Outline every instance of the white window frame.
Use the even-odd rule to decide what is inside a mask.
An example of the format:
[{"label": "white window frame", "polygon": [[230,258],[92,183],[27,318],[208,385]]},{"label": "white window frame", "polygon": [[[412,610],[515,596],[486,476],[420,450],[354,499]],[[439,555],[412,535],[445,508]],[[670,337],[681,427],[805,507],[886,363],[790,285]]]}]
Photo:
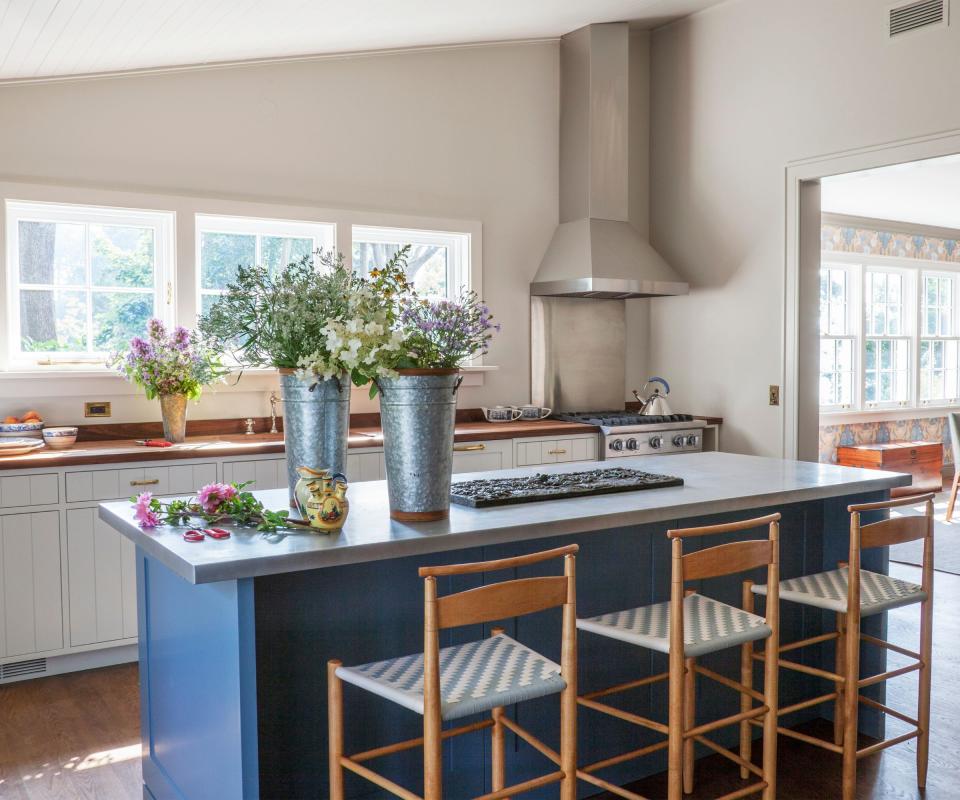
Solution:
[{"label": "white window frame", "polygon": [[353,243],[357,241],[392,244],[396,243],[418,245],[446,247],[449,255],[449,276],[448,297],[453,300],[463,291],[474,289],[471,271],[471,234],[467,232],[442,231],[407,228],[354,224],[351,231],[351,264]]},{"label": "white window frame", "polygon": [[194,220],[195,234],[195,270],[196,309],[197,317],[202,313],[204,295],[223,295],[223,290],[204,289],[202,285],[202,266],[201,257],[203,233],[215,233],[249,235],[256,236],[254,266],[262,263],[262,237],[310,238],[313,242],[312,252],[318,249],[337,251],[337,225],[332,222],[294,220],[197,213]]},{"label": "white window frame", "polygon": [[[857,407],[860,401],[861,391],[860,366],[862,355],[860,344],[863,321],[856,311],[862,307],[861,298],[861,283],[859,270],[853,265],[823,260],[820,269],[832,269],[845,271],[848,293],[845,311],[847,333],[841,334],[820,333],[819,341],[852,340],[853,371],[850,404],[820,405],[822,410],[844,410]],[[819,324],[819,306],[818,308],[818,326]],[[821,374],[818,368],[818,376]]]},{"label": "white window frame", "polygon": [[[22,221],[141,227],[150,228],[154,230],[154,315],[169,324],[174,319],[173,306],[175,271],[175,214],[171,211],[138,209],[134,208],[15,200],[7,200],[5,216],[6,240],[5,276],[8,324],[7,329],[6,368],[27,371],[53,366],[69,369],[104,365],[106,353],[65,351],[44,353],[22,351],[20,326],[19,225]],[[121,293],[146,293],[142,290],[127,291],[123,287],[110,287],[110,291]],[[93,288],[88,274],[85,283],[80,289],[89,293]],[[90,240],[87,236],[85,244],[87,250],[86,263],[90,263]],[[93,308],[88,306],[88,327]]]},{"label": "white window frame", "polygon": [[[923,370],[920,364],[920,350],[923,342],[956,342],[960,350],[960,299],[960,270],[955,271],[945,270],[939,267],[935,269],[921,269],[918,279],[918,314],[917,371],[917,398],[919,407],[933,407],[948,408],[960,405],[960,389],[956,398],[922,398],[920,394],[920,381]],[[951,309],[953,334],[945,335],[940,332],[938,319],[938,333],[934,335],[925,334],[926,314],[926,278],[950,278],[953,284]],[[956,366],[960,371],[960,363]]]},{"label": "white window frame", "polygon": [[[859,376],[862,404],[865,409],[889,409],[915,406],[918,388],[918,364],[919,346],[917,336],[916,302],[917,294],[918,271],[905,269],[887,264],[879,264],[864,258],[861,267],[861,301],[859,309],[862,322],[861,329],[861,366]],[[866,349],[868,340],[878,341],[905,342],[908,362],[906,371],[907,395],[905,400],[871,401],[866,400]],[[875,334],[867,332],[866,315],[868,303],[866,285],[868,273],[901,276],[901,334]],[[876,368],[878,391],[881,371],[878,361]]]},{"label": "white window frame", "polygon": [[[938,411],[955,410],[960,404],[960,400],[921,400],[920,395],[920,340],[943,338],[960,340],[960,264],[897,257],[830,251],[821,251],[821,267],[846,267],[851,271],[860,296],[853,300],[857,346],[855,401],[852,406],[820,406],[821,424],[835,424],[872,419],[902,419],[904,410],[911,410],[919,416],[937,416]],[[867,338],[892,339],[906,339],[910,341],[909,352],[910,391],[907,401],[880,402],[866,403],[865,398],[865,350]],[[867,269],[874,271],[894,271],[907,275],[903,305],[904,334],[900,336],[866,336],[864,295]],[[921,290],[926,275],[954,277],[955,291],[953,314],[954,329],[958,336],[946,337],[929,337],[922,334],[923,297]]]}]

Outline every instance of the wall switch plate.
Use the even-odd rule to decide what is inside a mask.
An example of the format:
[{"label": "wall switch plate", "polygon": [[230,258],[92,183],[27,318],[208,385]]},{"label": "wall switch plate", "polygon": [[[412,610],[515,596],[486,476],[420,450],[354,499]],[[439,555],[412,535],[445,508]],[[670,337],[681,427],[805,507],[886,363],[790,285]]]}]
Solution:
[{"label": "wall switch plate", "polygon": [[107,401],[84,402],[84,416],[88,418],[95,417],[111,417],[111,402]]},{"label": "wall switch plate", "polygon": [[774,406],[779,406],[780,402],[780,387],[777,385],[769,385],[769,405]]}]

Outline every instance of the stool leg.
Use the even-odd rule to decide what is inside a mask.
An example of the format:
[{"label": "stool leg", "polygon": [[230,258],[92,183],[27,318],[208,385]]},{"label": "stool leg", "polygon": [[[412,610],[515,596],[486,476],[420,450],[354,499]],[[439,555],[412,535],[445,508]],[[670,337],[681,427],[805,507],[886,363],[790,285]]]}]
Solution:
[{"label": "stool leg", "polygon": [[929,599],[921,604],[921,638],[920,653],[923,666],[920,671],[919,680],[918,724],[920,730],[917,748],[917,777],[918,787],[924,788],[926,783],[929,746],[931,670],[932,647],[932,601]]},{"label": "stool leg", "polygon": [[[753,682],[753,642],[741,644],[741,683],[748,688],[752,688]],[[740,757],[748,762],[752,760],[752,735],[751,726],[748,721],[740,722]],[[750,613],[754,613],[754,596],[751,590],[754,581],[744,580],[742,586],[742,607]],[[740,711],[745,713],[752,708],[752,698],[745,693],[741,693]],[[740,772],[741,780],[749,779],[751,772],[742,766]]]},{"label": "stool leg", "polygon": [[843,688],[844,712],[842,782],[842,800],[855,800],[856,794],[858,708],[859,686],[859,619],[852,620],[848,614],[845,621],[845,680]]},{"label": "stool leg", "polygon": [[763,748],[762,765],[764,780],[768,783],[762,794],[763,800],[776,800],[777,792],[777,782],[776,778],[777,762],[779,683],[779,609],[767,614],[771,623],[772,635],[767,639],[764,666],[764,694],[765,704],[769,710],[764,717],[763,730]]},{"label": "stool leg", "polygon": [[495,707],[491,713],[494,724],[491,730],[491,785],[493,791],[499,791],[505,787],[505,744],[504,727],[500,720],[504,712],[504,707]]},{"label": "stool leg", "polygon": [[564,575],[568,579],[567,600],[563,607],[561,655],[561,672],[567,685],[561,694],[560,702],[561,708],[560,767],[565,774],[560,787],[560,800],[576,800],[577,790],[577,725],[578,705],[577,701],[578,681],[576,613],[575,609],[575,562],[572,554],[564,558]]},{"label": "stool leg", "polygon": [[[834,744],[843,745],[844,721],[844,699],[843,684],[838,683],[834,686],[839,695],[834,703]],[[836,625],[839,636],[836,641],[835,664],[835,673],[839,675],[845,675],[844,661],[845,657],[845,639],[844,624],[845,616],[841,613],[836,614]]]},{"label": "stool leg", "polygon": [[343,775],[343,768],[340,762],[340,758],[343,753],[343,705],[342,682],[336,674],[336,669],[343,663],[338,660],[329,660],[328,665],[328,763],[330,800],[344,800]]},{"label": "stool leg", "polygon": [[958,488],[960,488],[960,465],[954,465],[955,473],[953,479],[946,512],[945,519],[949,523],[952,519],[953,514],[958,492]]},{"label": "stool leg", "polygon": [[[685,660],[684,691],[684,733],[695,727],[696,711],[696,696],[695,659],[690,658]],[[683,749],[683,787],[684,793],[689,794],[693,792],[694,780],[694,739],[685,737]]]}]

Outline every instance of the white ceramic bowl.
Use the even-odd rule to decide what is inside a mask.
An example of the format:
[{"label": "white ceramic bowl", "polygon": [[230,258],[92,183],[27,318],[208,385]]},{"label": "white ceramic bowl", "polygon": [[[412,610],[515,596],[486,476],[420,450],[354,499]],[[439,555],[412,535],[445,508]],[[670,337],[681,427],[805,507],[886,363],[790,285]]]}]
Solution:
[{"label": "white ceramic bowl", "polygon": [[63,449],[71,447],[76,441],[78,433],[78,427],[68,426],[66,427],[52,427],[43,429],[42,433],[43,439],[47,446],[56,449]]}]

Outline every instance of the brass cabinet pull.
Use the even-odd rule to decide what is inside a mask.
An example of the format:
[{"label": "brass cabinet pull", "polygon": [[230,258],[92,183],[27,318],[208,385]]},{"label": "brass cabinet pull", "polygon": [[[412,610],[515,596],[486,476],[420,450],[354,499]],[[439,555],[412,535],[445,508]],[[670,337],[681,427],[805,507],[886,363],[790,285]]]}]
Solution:
[{"label": "brass cabinet pull", "polygon": [[130,481],[130,486],[134,487],[139,486],[156,485],[160,482],[160,478],[149,478],[151,479],[133,480]]},{"label": "brass cabinet pull", "polygon": [[548,451],[548,455],[549,454],[553,455],[566,454],[567,450],[565,449],[554,449]]},{"label": "brass cabinet pull", "polygon": [[462,445],[458,446],[454,446],[454,452],[480,451],[485,450],[485,444],[479,443],[481,444]]}]

